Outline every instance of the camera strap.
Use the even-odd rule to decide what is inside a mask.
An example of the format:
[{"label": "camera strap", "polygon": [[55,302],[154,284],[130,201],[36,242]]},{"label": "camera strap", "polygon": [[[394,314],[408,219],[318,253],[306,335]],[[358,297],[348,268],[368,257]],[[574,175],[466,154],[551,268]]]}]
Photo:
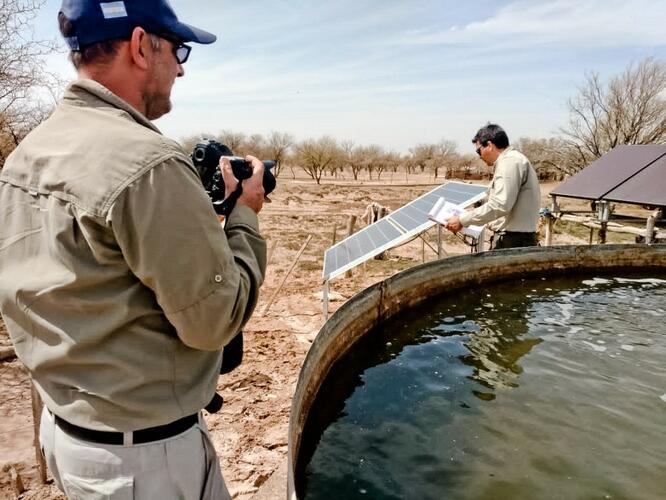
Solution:
[{"label": "camera strap", "polygon": [[242,193],[242,179],[238,184],[237,188],[226,198],[216,207],[216,212],[220,215],[224,215],[226,219],[230,214],[235,206],[238,199]]}]

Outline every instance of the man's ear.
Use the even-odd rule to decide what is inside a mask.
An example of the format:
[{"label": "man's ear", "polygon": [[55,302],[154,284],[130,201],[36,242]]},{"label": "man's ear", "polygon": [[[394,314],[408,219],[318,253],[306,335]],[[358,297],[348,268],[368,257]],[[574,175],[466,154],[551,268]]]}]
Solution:
[{"label": "man's ear", "polygon": [[130,54],[133,63],[141,69],[146,70],[149,68],[149,60],[152,48],[151,43],[150,36],[142,27],[136,27],[133,31],[130,40]]}]

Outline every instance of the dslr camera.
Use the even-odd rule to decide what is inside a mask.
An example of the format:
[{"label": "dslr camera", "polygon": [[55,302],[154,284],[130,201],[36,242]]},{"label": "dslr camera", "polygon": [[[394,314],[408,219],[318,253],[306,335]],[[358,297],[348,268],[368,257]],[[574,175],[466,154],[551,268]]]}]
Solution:
[{"label": "dslr camera", "polygon": [[[217,214],[228,216],[242,190],[242,181],[251,177],[253,172],[251,164],[242,157],[234,156],[233,152],[225,145],[211,139],[206,139],[195,145],[191,156],[193,163],[199,174],[205,189],[211,200]],[[239,189],[225,201],[225,184],[219,166],[220,157],[225,157],[230,161],[233,174],[239,181]],[[276,188],[276,179],[271,171],[276,163],[272,161],[263,161],[264,168],[263,187],[266,196]]]}]

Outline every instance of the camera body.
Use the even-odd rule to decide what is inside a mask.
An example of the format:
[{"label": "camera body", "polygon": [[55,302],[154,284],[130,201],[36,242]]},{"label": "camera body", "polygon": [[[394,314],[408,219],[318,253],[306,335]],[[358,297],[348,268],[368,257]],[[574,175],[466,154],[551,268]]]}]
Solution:
[{"label": "camera body", "polygon": [[[225,198],[225,184],[219,166],[220,157],[225,157],[230,161],[233,174],[240,181],[250,178],[253,172],[251,164],[243,158],[235,156],[227,146],[211,139],[207,139],[195,145],[191,156],[193,163],[199,174],[205,189],[211,200],[216,212],[220,215],[228,215],[227,210],[223,202]],[[266,196],[276,188],[276,180],[271,170],[276,164],[272,161],[263,161],[264,167],[263,188]]]}]

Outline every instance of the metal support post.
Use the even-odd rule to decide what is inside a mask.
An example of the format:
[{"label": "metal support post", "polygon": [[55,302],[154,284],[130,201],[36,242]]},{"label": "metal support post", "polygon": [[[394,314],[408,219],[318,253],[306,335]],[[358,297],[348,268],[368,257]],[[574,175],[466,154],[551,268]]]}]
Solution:
[{"label": "metal support post", "polygon": [[477,246],[476,245],[477,251],[477,253],[484,252],[485,250],[485,242],[486,230],[485,225],[478,237]]},{"label": "metal support post", "polygon": [[598,218],[601,226],[598,232],[598,236],[597,241],[598,244],[605,244],[606,242],[607,227],[610,216],[610,206],[609,202],[601,201],[598,206]]},{"label": "metal support post", "polygon": [[329,310],[329,280],[325,280],[323,286],[323,306],[324,320],[326,321],[328,320]]},{"label": "metal support post", "polygon": [[546,229],[545,239],[544,246],[551,246],[553,238],[554,228],[555,215],[559,210],[555,196],[553,196],[551,205],[551,209],[550,213],[546,215],[547,222]]},{"label": "metal support post", "polygon": [[655,213],[647,218],[645,237],[645,243],[649,245],[653,243],[654,239],[654,231],[656,219]]}]

